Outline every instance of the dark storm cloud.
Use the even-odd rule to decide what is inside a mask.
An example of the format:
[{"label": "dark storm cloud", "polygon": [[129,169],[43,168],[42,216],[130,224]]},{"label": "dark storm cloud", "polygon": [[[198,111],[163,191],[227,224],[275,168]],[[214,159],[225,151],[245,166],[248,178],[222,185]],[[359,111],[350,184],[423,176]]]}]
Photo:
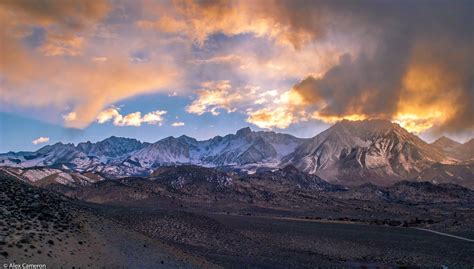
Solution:
[{"label": "dark storm cloud", "polygon": [[[359,2],[336,1],[332,2],[311,2],[312,8],[325,10],[326,29],[340,33],[349,33],[354,30],[361,34],[357,38],[367,49],[362,49],[359,55],[341,57],[341,62],[329,70],[320,78],[308,77],[293,87],[307,99],[324,116],[341,116],[355,114],[361,114],[367,117],[381,117],[392,118],[400,112],[400,107],[407,108],[411,102],[418,102],[412,106],[422,107],[406,112],[414,113],[434,109],[442,105],[451,105],[449,113],[445,113],[447,118],[437,128],[443,130],[465,130],[474,128],[473,98],[474,62],[473,55],[474,1],[365,1]],[[306,3],[302,1],[288,5],[301,6]],[[446,104],[446,99],[452,100],[453,104]],[[331,18],[342,18],[332,22]],[[303,16],[299,20],[303,20],[307,17]],[[302,22],[294,22],[304,26]]]}]

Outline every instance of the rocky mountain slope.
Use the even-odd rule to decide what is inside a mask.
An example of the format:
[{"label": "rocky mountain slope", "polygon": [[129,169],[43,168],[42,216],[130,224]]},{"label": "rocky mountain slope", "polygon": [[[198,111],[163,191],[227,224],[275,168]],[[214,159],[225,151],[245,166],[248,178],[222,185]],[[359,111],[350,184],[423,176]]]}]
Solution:
[{"label": "rocky mountain slope", "polygon": [[428,168],[421,171],[415,179],[417,181],[426,181],[431,182],[436,184],[443,183],[451,183],[470,188],[474,190],[474,163],[470,162],[462,162],[464,163],[452,164],[448,164],[436,163]]},{"label": "rocky mountain slope", "polygon": [[[0,172],[0,223],[2,227],[0,234],[0,259],[6,262],[44,263],[53,268],[213,268],[214,264],[226,268],[248,267],[263,268],[310,268],[317,264],[325,267],[398,266],[420,266],[439,267],[440,264],[456,268],[472,265],[472,244],[455,238],[445,237],[406,227],[421,227],[466,236],[472,233],[472,209],[474,192],[458,186],[441,184],[402,182],[390,187],[379,187],[372,185],[328,191],[318,177],[289,167],[274,171],[265,170],[252,175],[227,173],[211,168],[182,165],[159,168],[153,176],[146,178],[126,178],[100,181],[86,185],[68,186],[60,191],[76,199],[70,199],[55,192],[25,184],[23,178]],[[175,179],[182,177],[182,184],[175,184]],[[230,177],[231,181],[221,181],[222,177]],[[60,184],[52,183],[46,189]]]},{"label": "rocky mountain slope", "polygon": [[415,177],[423,170],[435,163],[444,161],[446,157],[438,150],[396,124],[383,120],[358,121],[356,122],[343,120],[320,134],[306,141],[292,153],[283,159],[285,163],[294,165],[300,170],[319,175],[333,182],[344,184],[357,184],[368,182],[385,185],[404,179],[409,179]]},{"label": "rocky mountain slope", "polygon": [[136,208],[150,208],[153,212],[158,208],[203,212],[217,214],[260,214],[301,216],[309,218],[338,220],[397,226],[434,226],[452,230],[472,233],[474,194],[472,190],[452,184],[434,184],[427,182],[416,182],[402,181],[390,186],[379,186],[368,184],[352,187],[343,187],[331,184],[314,175],[302,172],[290,166],[273,171],[264,171],[249,175],[239,175],[231,172],[227,173],[214,169],[191,165],[160,167],[155,175],[148,177],[129,177],[120,179],[99,181],[91,184],[65,187],[56,183],[43,187],[54,190],[74,199],[106,205]]},{"label": "rocky mountain slope", "polygon": [[452,152],[456,150],[456,148],[460,146],[462,144],[449,138],[445,136],[443,136],[438,139],[434,141],[431,145],[445,152]]},{"label": "rocky mountain slope", "polygon": [[150,144],[148,143],[142,143],[136,139],[122,138],[113,136],[106,139],[96,143],[87,142],[78,144],[77,147],[78,150],[85,153],[88,156],[105,157],[112,158],[116,157],[120,157],[127,154],[141,149]]},{"label": "rocky mountain slope", "polygon": [[444,136],[431,143],[431,145],[441,151],[447,156],[451,158],[455,159],[459,161],[470,161],[474,160],[474,139],[472,139],[463,144],[459,143]]},{"label": "rocky mountain slope", "polygon": [[46,167],[29,168],[1,167],[0,171],[24,181],[36,186],[47,186],[51,184],[59,184],[72,187],[77,186],[82,186],[89,185],[93,183],[105,179],[98,174],[90,173],[91,172],[81,173],[73,171],[68,171]]},{"label": "rocky mountain slope", "polygon": [[185,163],[190,164],[200,164],[210,166],[215,166],[232,165],[241,166],[251,164],[263,164],[271,166],[275,166],[279,164],[281,158],[287,155],[303,142],[303,140],[290,135],[274,133],[275,132],[253,132],[247,127],[236,132],[236,134],[230,134],[223,137],[217,136],[208,140],[201,141],[185,136],[181,136],[177,138],[169,137],[159,141],[132,154],[128,159],[142,167],[149,168],[153,168],[165,164]]},{"label": "rocky mountain slope", "polygon": [[[195,201],[199,203],[211,201],[222,205],[228,202],[238,203],[280,206],[284,208],[300,207],[310,201],[306,210],[314,206],[324,206],[331,207],[340,203],[333,199],[342,199],[348,201],[355,199],[365,201],[399,203],[458,203],[472,206],[474,199],[474,192],[466,188],[452,184],[441,183],[437,185],[427,182],[418,182],[402,181],[386,187],[369,184],[352,187],[346,187],[332,184],[314,175],[303,172],[290,165],[280,169],[260,171],[254,174],[239,174],[193,165],[172,166],[160,167],[149,177],[127,177],[119,179],[104,179],[96,181],[89,181],[82,184],[71,184],[65,185],[61,182],[53,181],[45,182],[39,186],[61,192],[71,197],[90,202],[101,203],[109,203],[151,200],[155,197],[184,200],[188,202]],[[0,172],[11,175],[32,185],[38,185],[36,181],[26,178],[20,174],[11,174],[9,169],[2,168]],[[333,200],[328,203],[327,199]]]}]

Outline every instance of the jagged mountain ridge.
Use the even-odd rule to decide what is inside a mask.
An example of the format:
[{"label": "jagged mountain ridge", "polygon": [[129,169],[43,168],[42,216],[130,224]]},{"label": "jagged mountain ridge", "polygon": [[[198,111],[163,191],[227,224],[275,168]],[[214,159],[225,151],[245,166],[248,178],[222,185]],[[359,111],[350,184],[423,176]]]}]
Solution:
[{"label": "jagged mountain ridge", "polygon": [[132,154],[129,158],[132,162],[139,163],[141,167],[150,168],[158,167],[163,164],[185,163],[190,164],[197,164],[211,166],[236,165],[242,165],[264,163],[275,166],[280,163],[281,158],[285,156],[291,152],[305,140],[290,135],[271,132],[253,132],[247,127],[236,132],[236,134],[230,134],[223,137],[217,136],[208,140],[200,141],[186,136],[174,137],[169,137],[161,140]]},{"label": "jagged mountain ridge", "polygon": [[244,165],[255,164],[276,167],[284,156],[289,154],[305,140],[286,134],[281,134],[273,132],[252,132],[248,127],[240,130],[235,134],[230,134],[223,137],[217,136],[209,140],[199,141],[193,138],[185,136],[164,138],[154,143],[142,143],[135,139],[111,137],[97,143],[85,142],[77,145],[58,143],[46,146],[35,152],[13,153],[0,154],[0,165],[18,167],[53,166],[73,170],[102,172],[107,175],[114,176],[142,175],[151,173],[153,169],[163,165],[174,164],[196,164],[205,166]]},{"label": "jagged mountain ridge", "polygon": [[[219,136],[206,140],[200,141],[188,136],[168,137],[153,143],[143,143],[135,139],[112,137],[96,143],[87,142],[76,145],[58,143],[44,147],[35,152],[24,152],[0,154],[0,166],[8,166],[21,168],[43,166],[82,172],[90,172],[99,173],[105,177],[112,178],[128,176],[148,176],[160,166],[180,164],[189,164],[210,167],[228,167],[246,172],[252,172],[265,167],[272,169],[285,167],[290,164],[295,166],[298,170],[317,175],[333,183],[345,185],[362,184],[368,182],[381,185],[388,185],[400,180],[412,180],[423,181],[425,176],[430,180],[440,182],[450,182],[454,180],[468,186],[473,186],[462,177],[472,174],[472,168],[469,163],[462,163],[468,167],[463,170],[451,168],[449,162],[458,162],[444,152],[439,146],[443,142],[450,142],[445,139],[430,145],[398,125],[386,120],[365,120],[363,121],[341,121],[313,138],[303,139],[286,134],[264,131],[256,132],[247,127],[227,136]],[[446,178],[439,170],[439,166],[432,170],[432,166],[440,163],[447,164],[441,168],[446,170]],[[460,171],[453,178],[452,171]],[[461,146],[468,149],[469,142]],[[442,174],[434,177],[433,172]]]},{"label": "jagged mountain ridge", "polygon": [[89,156],[106,157],[119,157],[134,151],[140,150],[150,144],[148,143],[143,143],[135,139],[127,138],[122,138],[113,136],[96,143],[86,142],[80,143],[77,145],[77,149],[85,153]]}]

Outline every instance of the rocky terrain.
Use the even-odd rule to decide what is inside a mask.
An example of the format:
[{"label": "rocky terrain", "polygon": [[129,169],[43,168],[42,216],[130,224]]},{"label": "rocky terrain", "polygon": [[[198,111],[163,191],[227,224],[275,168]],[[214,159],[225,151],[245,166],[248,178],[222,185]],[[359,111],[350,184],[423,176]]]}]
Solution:
[{"label": "rocky terrain", "polygon": [[46,264],[48,268],[58,268],[62,267],[73,268],[183,268],[210,267],[214,266],[204,260],[185,254],[170,246],[150,239],[119,224],[94,213],[89,209],[79,205],[61,195],[25,184],[7,174],[0,172],[0,183],[0,259],[3,263],[28,264]]},{"label": "rocky terrain", "polygon": [[441,151],[448,156],[454,159],[465,161],[474,160],[474,139],[472,139],[463,144],[443,136],[432,143],[431,145]]},{"label": "rocky terrain", "polygon": [[[245,214],[276,215],[315,219],[340,220],[349,220],[362,223],[389,224],[396,226],[412,226],[435,225],[454,231],[472,233],[470,226],[473,220],[474,194],[472,190],[452,184],[434,184],[427,182],[415,182],[403,181],[390,186],[379,186],[368,184],[355,187],[345,187],[329,183],[314,175],[302,172],[291,166],[273,171],[266,170],[249,175],[222,171],[211,168],[180,165],[181,166],[159,167],[151,177],[133,177],[103,180],[86,185],[66,186],[57,183],[53,183],[44,187],[78,200],[101,204],[156,208],[176,208],[204,213]],[[452,226],[446,223],[456,222]]]},{"label": "rocky terrain", "polygon": [[472,242],[438,235],[414,228],[423,228],[448,233],[466,238],[474,238],[474,191],[455,185],[405,181],[384,187],[367,184],[356,187],[345,187],[329,183],[315,175],[302,172],[291,165],[274,171],[264,169],[250,175],[197,166],[180,165],[157,168],[150,177],[133,177],[88,181],[83,184],[64,184],[53,180],[40,185],[19,173],[4,168],[0,171],[2,203],[2,259],[9,262],[45,263],[51,267],[68,266],[115,268],[120,265],[129,268],[177,268],[221,266],[227,268],[251,267],[256,268],[312,268],[316,265],[326,267],[357,266],[419,266],[438,267],[442,265],[457,268],[468,267],[474,262],[470,254],[474,249]]}]

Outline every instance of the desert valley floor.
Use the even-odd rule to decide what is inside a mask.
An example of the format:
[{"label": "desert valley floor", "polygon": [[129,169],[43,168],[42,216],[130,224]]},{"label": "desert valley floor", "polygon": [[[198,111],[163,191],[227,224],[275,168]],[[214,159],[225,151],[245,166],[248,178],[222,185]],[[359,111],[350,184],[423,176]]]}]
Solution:
[{"label": "desert valley floor", "polygon": [[[473,210],[473,192],[466,189],[450,190],[454,193],[440,199],[451,200],[437,205],[415,200],[438,191],[446,191],[445,187],[430,185],[422,187],[407,183],[396,187],[417,192],[409,201],[390,200],[376,202],[354,197],[363,193],[368,197],[367,186],[352,191],[351,198],[336,198],[332,192],[317,197],[333,206],[315,206],[308,210],[281,203],[254,197],[254,201],[241,202],[236,194],[226,193],[221,196],[210,196],[205,187],[194,185],[192,189],[171,189],[158,191],[161,183],[146,181],[142,179],[129,179],[120,183],[116,180],[105,182],[79,190],[56,185],[42,188],[28,184],[2,170],[1,175],[1,233],[0,256],[3,263],[47,264],[49,268],[150,268],[296,268],[333,267],[363,268],[367,266],[389,268],[407,267],[454,268],[472,268],[474,251]],[[397,213],[380,209],[390,205]],[[393,193],[397,191],[387,188],[386,192]],[[436,234],[432,230],[447,234]]]}]

